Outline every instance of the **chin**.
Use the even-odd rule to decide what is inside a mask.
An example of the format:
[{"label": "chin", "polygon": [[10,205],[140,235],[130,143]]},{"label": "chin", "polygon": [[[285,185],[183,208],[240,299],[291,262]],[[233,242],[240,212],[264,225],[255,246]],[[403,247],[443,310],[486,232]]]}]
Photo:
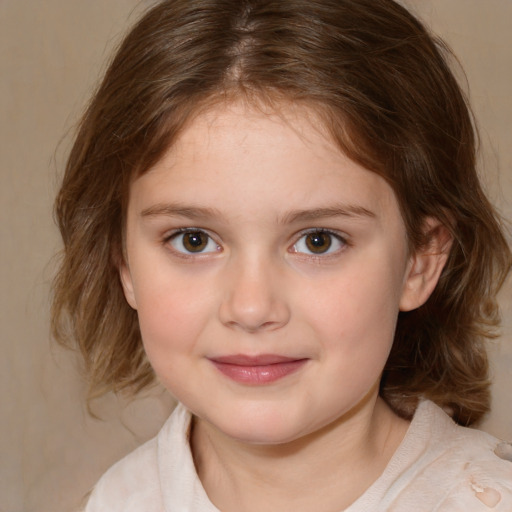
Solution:
[{"label": "chin", "polygon": [[275,407],[265,408],[259,407],[256,411],[244,408],[238,410],[235,418],[231,417],[227,415],[223,417],[223,421],[217,422],[211,421],[212,424],[225,435],[240,442],[258,445],[275,445],[289,443],[299,438],[308,433],[306,425],[303,425],[304,421],[299,420],[294,414],[281,408]]},{"label": "chin", "polygon": [[288,425],[288,428],[283,428],[280,426],[263,426],[253,425],[247,429],[238,428],[223,432],[233,439],[243,443],[257,445],[277,445],[286,444],[294,441],[302,436]]}]

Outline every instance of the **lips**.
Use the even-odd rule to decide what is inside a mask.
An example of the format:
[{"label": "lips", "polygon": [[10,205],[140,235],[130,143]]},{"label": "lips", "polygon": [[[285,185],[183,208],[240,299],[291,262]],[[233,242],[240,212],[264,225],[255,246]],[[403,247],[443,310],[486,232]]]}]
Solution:
[{"label": "lips", "polygon": [[286,377],[302,368],[309,359],[303,358],[293,358],[284,356],[269,354],[265,354],[256,356],[240,355],[241,354],[211,358],[210,360],[217,369],[225,376],[236,382],[249,385],[262,385],[271,383]]}]

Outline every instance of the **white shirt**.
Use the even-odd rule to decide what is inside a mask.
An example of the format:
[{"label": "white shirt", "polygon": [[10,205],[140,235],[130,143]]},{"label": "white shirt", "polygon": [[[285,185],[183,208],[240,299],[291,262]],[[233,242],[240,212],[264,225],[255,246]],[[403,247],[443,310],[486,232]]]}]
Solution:
[{"label": "white shirt", "polygon": [[[512,445],[504,443],[483,432],[458,426],[438,407],[430,401],[420,403],[406,435],[381,476],[344,512],[512,512]],[[140,447],[110,468],[97,483],[84,512],[220,512],[209,500],[196,473],[189,444],[188,433],[192,416],[183,405],[178,405],[157,436]]]}]

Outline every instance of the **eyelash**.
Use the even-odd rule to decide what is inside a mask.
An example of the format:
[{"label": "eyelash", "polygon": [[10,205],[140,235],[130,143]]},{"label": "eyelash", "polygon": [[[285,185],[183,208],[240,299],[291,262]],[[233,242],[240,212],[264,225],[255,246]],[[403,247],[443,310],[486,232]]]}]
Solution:
[{"label": "eyelash", "polygon": [[[322,228],[313,228],[300,233],[295,242],[290,248],[290,252],[312,259],[323,259],[331,257],[334,257],[345,250],[350,245],[346,237],[335,231]],[[312,251],[300,251],[295,248],[304,238],[304,242],[307,246],[306,238],[310,235],[325,236],[326,234],[329,238],[329,244],[326,251],[316,253]],[[340,245],[335,250],[331,250],[333,243],[337,243]]]},{"label": "eyelash", "polygon": [[[173,251],[182,257],[198,257],[222,251],[220,245],[216,243],[213,237],[205,230],[198,228],[184,228],[176,230],[164,238],[163,243],[172,247]],[[204,251],[203,249],[196,252],[185,250],[180,250],[173,245],[173,241],[179,241],[181,235],[181,244],[183,247],[184,243],[183,236],[188,234],[191,235],[206,236],[206,249],[213,242],[216,246],[214,250]]]},{"label": "eyelash", "polygon": [[[325,258],[341,252],[350,245],[346,237],[334,231],[322,228],[313,228],[300,233],[290,248],[289,252],[313,258]],[[193,257],[199,257],[222,251],[222,248],[206,230],[199,228],[184,228],[176,230],[164,238],[163,243],[171,246],[173,251],[180,256],[188,258]],[[317,237],[327,237],[328,246],[325,252],[314,253],[310,246],[310,252],[302,250],[297,250],[297,246],[304,238],[304,244],[309,245],[305,239],[310,235],[317,235]],[[188,235],[206,236],[206,244],[205,248],[197,251],[188,250],[184,245],[183,235]],[[182,236],[180,244],[183,250],[176,247],[172,242],[179,241]],[[331,248],[334,242],[341,245],[333,251]],[[206,250],[211,243],[215,244],[215,249]]]}]

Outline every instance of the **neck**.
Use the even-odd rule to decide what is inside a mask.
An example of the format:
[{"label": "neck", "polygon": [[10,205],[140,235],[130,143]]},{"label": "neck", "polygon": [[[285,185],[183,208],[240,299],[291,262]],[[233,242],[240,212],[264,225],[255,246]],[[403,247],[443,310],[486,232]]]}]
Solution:
[{"label": "neck", "polygon": [[[408,423],[397,417],[375,393],[368,396],[358,408],[320,430],[286,444],[268,445],[249,444],[227,437],[210,424],[196,418],[191,438],[191,445],[198,474],[208,495],[217,508],[226,511],[248,512],[266,510],[292,510],[298,512],[303,510],[336,511],[342,510],[351,504],[380,476],[405,434]],[[303,492],[312,488],[315,492]]]}]

